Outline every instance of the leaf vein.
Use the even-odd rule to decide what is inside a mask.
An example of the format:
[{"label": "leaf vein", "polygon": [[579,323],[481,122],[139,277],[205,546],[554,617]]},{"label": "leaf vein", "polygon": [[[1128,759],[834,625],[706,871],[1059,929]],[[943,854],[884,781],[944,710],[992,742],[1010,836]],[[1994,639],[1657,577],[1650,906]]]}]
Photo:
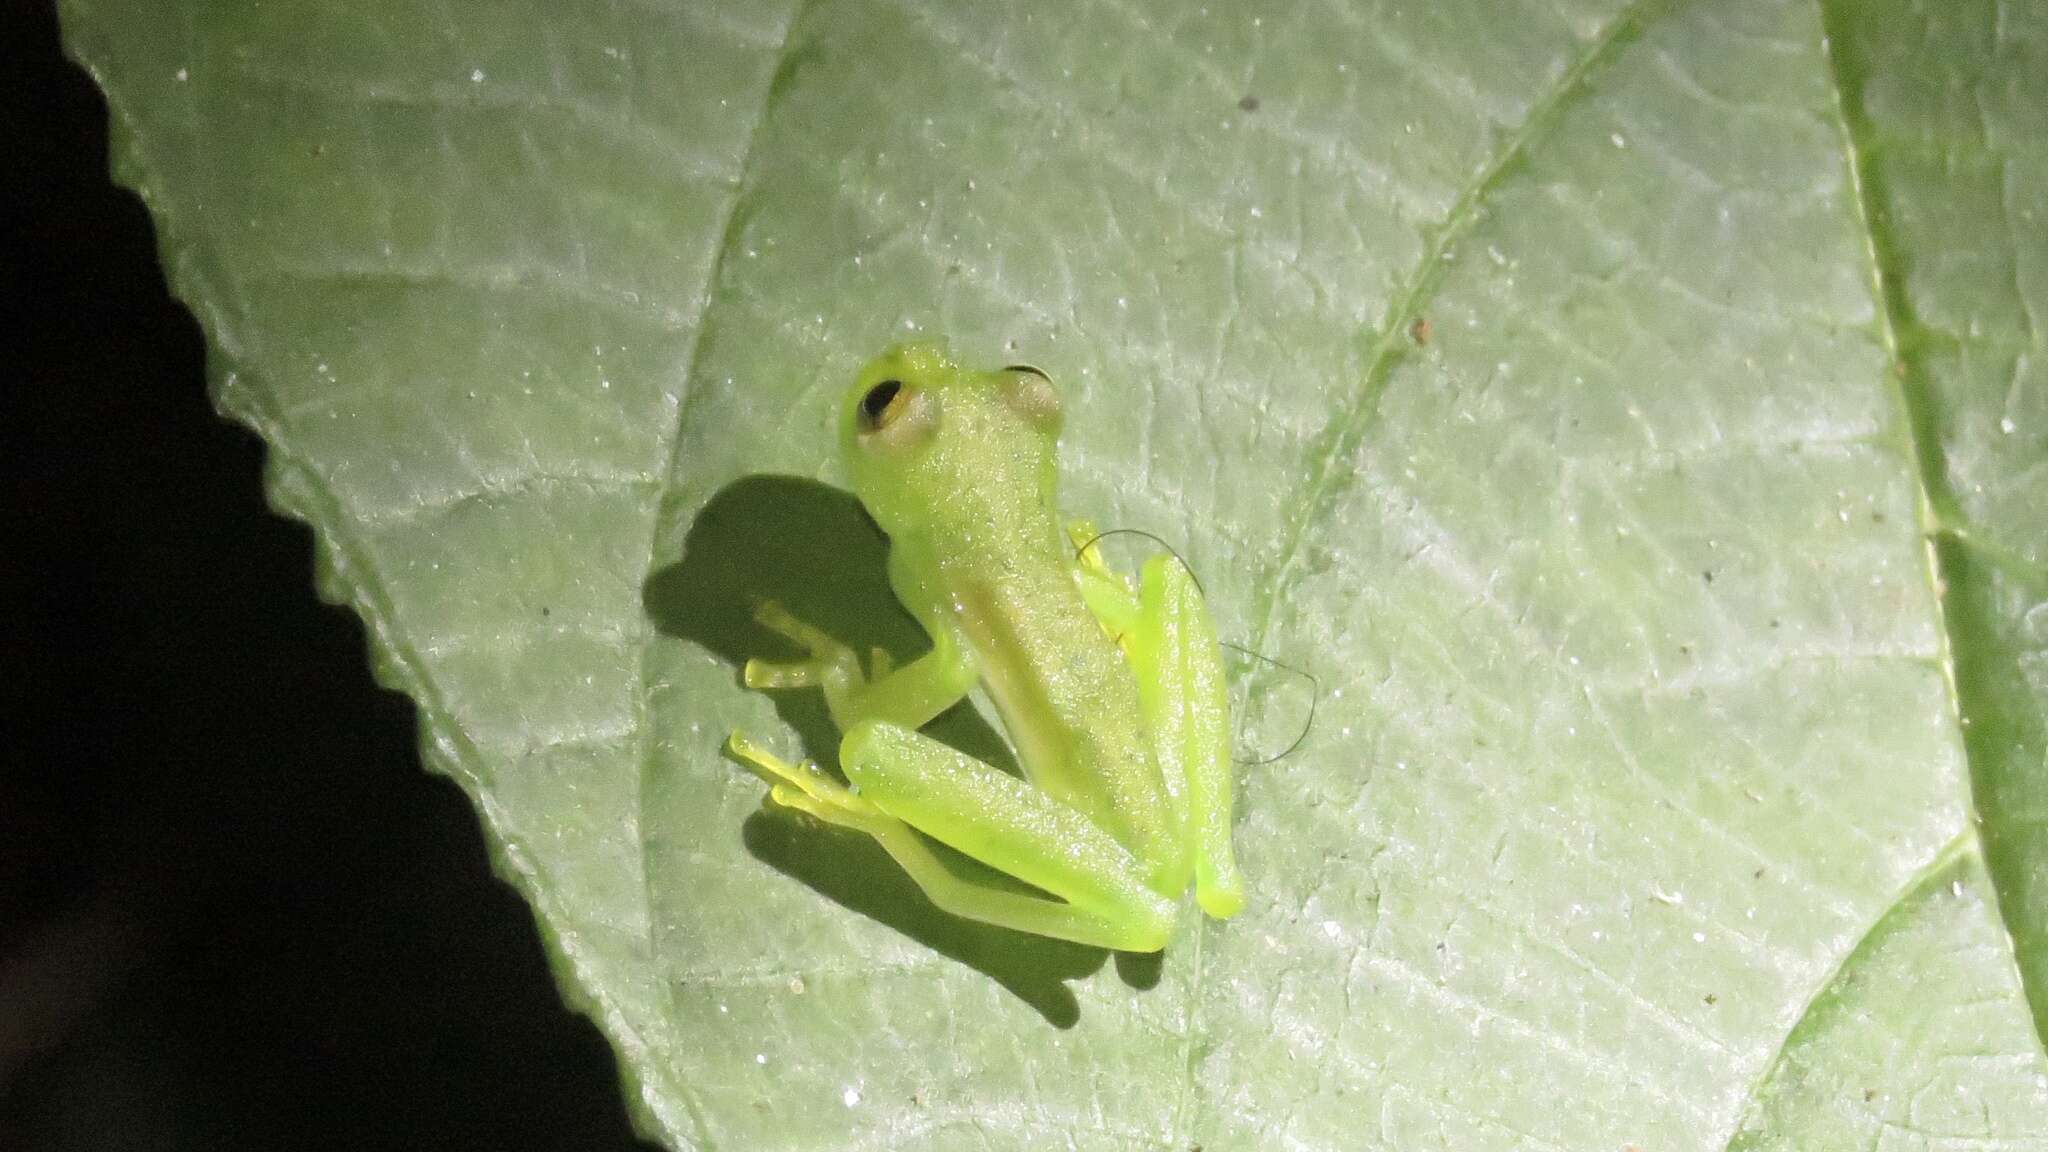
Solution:
[{"label": "leaf vein", "polygon": [[[703,393],[698,380],[705,347],[703,330],[727,260],[738,245],[744,222],[743,209],[760,142],[795,55],[796,31],[815,0],[797,0],[769,51],[772,58],[769,76],[740,157],[738,180],[718,232],[719,239],[699,295],[681,397],[676,406],[676,417],[668,431],[663,472],[643,564],[643,580],[652,575],[663,541],[678,459],[694,402]],[[651,630],[642,648],[633,708],[633,728],[637,734],[635,759],[640,765],[643,784],[658,745],[649,735],[648,663],[655,649],[655,635]],[[703,1152],[710,1152],[715,1147],[701,1100],[689,1084],[675,1083],[695,1132],[694,1144]],[[647,843],[642,839],[642,898],[651,934],[656,920],[649,862],[645,860]],[[659,958],[658,941],[648,940],[649,954]],[[672,991],[664,980],[662,992]]]},{"label": "leaf vein", "polygon": [[[1372,357],[1349,405],[1341,409],[1314,452],[1306,480],[1285,519],[1284,541],[1270,577],[1258,583],[1263,593],[1251,618],[1257,622],[1252,648],[1263,651],[1272,631],[1273,617],[1295,577],[1299,557],[1322,501],[1334,490],[1338,462],[1348,457],[1364,434],[1414,318],[1438,282],[1444,253],[1479,219],[1485,202],[1527,151],[1546,136],[1589,79],[1655,16],[1660,15],[1676,0],[1634,0],[1597,33],[1583,52],[1562,72],[1554,84],[1534,102],[1519,128],[1460,194],[1435,229],[1392,302],[1374,340]],[[1208,933],[1206,919],[1195,924],[1187,1033],[1184,1043],[1181,1093],[1174,1124],[1175,1144],[1186,1144],[1193,1125],[1203,976],[1202,951]]]}]

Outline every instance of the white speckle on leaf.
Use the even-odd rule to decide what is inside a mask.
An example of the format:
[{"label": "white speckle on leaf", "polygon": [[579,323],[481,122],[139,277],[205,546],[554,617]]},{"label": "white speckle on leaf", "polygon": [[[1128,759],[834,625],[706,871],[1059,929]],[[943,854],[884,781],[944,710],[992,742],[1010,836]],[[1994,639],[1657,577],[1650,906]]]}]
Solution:
[{"label": "white speckle on leaf", "polygon": [[861,1093],[855,1088],[849,1087],[844,1090],[842,1097],[843,1104],[848,1108],[852,1108],[858,1106],[861,1100]]},{"label": "white speckle on leaf", "polygon": [[2017,423],[2010,417],[2005,417],[2000,420],[1999,426],[2002,433],[2011,434],[2017,431]]},{"label": "white speckle on leaf", "polygon": [[480,83],[484,81],[486,74],[482,69],[478,68],[472,70],[469,78],[474,83]]},{"label": "white speckle on leaf", "polygon": [[1342,933],[1342,926],[1336,920],[1324,920],[1321,926],[1325,935],[1332,940],[1338,939]]},{"label": "white speckle on leaf", "polygon": [[1610,135],[1610,141],[1615,148],[1627,148],[1627,141],[1621,133],[1617,132]]},{"label": "white speckle on leaf", "polygon": [[189,73],[187,69],[180,67],[175,74],[175,79],[179,82],[185,82],[189,80]]},{"label": "white speckle on leaf", "polygon": [[769,1060],[764,1053],[757,1053],[755,1057],[755,1062],[759,1065],[765,1066]]}]

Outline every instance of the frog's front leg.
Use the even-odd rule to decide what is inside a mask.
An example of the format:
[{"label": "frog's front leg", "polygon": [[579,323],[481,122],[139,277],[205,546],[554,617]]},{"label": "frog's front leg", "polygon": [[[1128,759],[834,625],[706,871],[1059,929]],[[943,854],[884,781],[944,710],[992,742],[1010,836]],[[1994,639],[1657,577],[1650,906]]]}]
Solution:
[{"label": "frog's front leg", "polygon": [[893,668],[885,649],[873,650],[874,678],[864,676],[854,650],[818,628],[795,617],[776,601],[765,601],[756,607],[755,618],[762,625],[808,651],[807,661],[773,662],[750,658],[742,672],[745,684],[754,689],[822,688],[835,724],[843,733],[862,719],[885,719],[912,728],[922,727],[965,697],[979,677],[972,660],[948,629],[933,630],[931,650],[900,668]]}]

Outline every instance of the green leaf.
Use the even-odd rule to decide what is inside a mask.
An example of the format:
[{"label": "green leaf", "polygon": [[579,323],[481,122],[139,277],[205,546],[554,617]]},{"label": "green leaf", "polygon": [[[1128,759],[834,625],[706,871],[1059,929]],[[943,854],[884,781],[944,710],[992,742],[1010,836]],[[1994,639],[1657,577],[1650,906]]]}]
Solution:
[{"label": "green leaf", "polygon": [[[363,614],[378,675],[418,701],[425,761],[463,785],[553,950],[564,989],[611,1037],[641,1121],[676,1148],[1934,1148],[2048,1145],[2048,246],[2048,7],[2009,0],[1605,3],[944,5],[918,1],[743,4],[67,0],[67,38],[114,108],[116,171],[157,213],[167,274],[209,333],[219,406],[268,440],[272,500],[319,536],[322,591]],[[830,747],[815,701],[743,692],[734,664],[773,643],[744,621],[749,596],[792,597],[850,636],[907,653],[918,641],[880,583],[881,544],[834,481],[828,409],[857,363],[905,334],[944,335],[967,360],[1038,362],[1067,392],[1066,508],[1171,540],[1199,572],[1225,635],[1321,679],[1314,728],[1298,752],[1242,774],[1238,836],[1252,904],[1227,925],[1187,921],[1160,965],[1002,934],[937,914],[872,847],[774,814],[718,747],[736,725],[789,749]],[[1299,679],[1249,661],[1238,678],[1249,752],[1284,745],[1308,704]],[[999,749],[987,723],[963,711],[948,737]]]}]

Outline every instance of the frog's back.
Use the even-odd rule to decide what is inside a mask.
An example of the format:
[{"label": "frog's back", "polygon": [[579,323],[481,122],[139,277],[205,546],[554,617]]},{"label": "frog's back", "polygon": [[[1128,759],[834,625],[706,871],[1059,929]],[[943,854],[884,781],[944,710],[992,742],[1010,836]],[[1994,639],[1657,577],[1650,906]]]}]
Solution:
[{"label": "frog's back", "polygon": [[1094,818],[1146,862],[1167,866],[1176,856],[1180,839],[1143,715],[1136,677],[1116,642],[1087,607],[1049,509],[1043,519],[996,551],[967,546],[938,568],[949,611],[981,669],[987,689],[1028,777],[1039,787]]}]

